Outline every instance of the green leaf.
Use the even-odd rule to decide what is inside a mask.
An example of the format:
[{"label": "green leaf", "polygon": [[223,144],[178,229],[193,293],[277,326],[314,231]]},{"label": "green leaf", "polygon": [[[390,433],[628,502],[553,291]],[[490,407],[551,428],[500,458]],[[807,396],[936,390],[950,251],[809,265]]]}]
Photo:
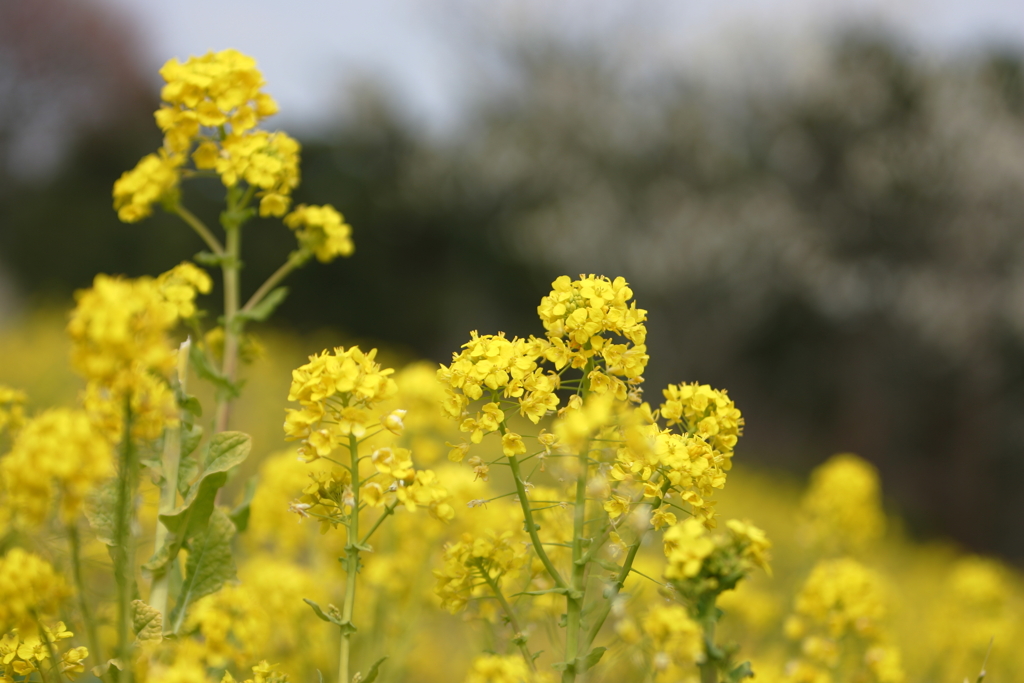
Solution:
[{"label": "green leaf", "polygon": [[239,312],[235,318],[250,321],[262,322],[268,319],[279,305],[284,301],[287,296],[289,291],[287,287],[278,287],[269,292],[261,301],[250,310],[246,312]]},{"label": "green leaf", "polygon": [[755,677],[749,661],[742,663],[727,674],[726,679],[727,683],[740,683],[743,679]]},{"label": "green leaf", "polygon": [[213,267],[221,265],[225,260],[225,257],[216,255],[207,251],[203,251],[194,255],[193,260],[202,265]]},{"label": "green leaf", "polygon": [[596,665],[601,659],[607,648],[603,647],[597,647],[590,651],[582,661],[583,667],[582,671],[587,671]]},{"label": "green leaf", "polygon": [[227,582],[236,578],[236,568],[231,551],[231,541],[235,533],[234,525],[222,510],[214,510],[204,531],[188,541],[189,552],[186,564],[186,574],[179,599],[171,617],[174,624],[174,633],[180,629],[189,606],[201,597],[216,592]]},{"label": "green leaf", "polygon": [[121,659],[110,659],[103,664],[95,666],[90,670],[97,678],[103,678],[107,674],[111,667],[112,667],[120,671],[124,668]]},{"label": "green leaf", "polygon": [[232,398],[237,398],[240,393],[240,383],[234,383],[229,380],[214,367],[205,351],[197,343],[190,346],[189,359],[197,374],[201,378],[211,382],[222,392]]},{"label": "green leaf", "polygon": [[254,497],[259,479],[254,475],[247,482],[242,502],[228,515],[235,525],[238,533],[242,533],[246,531],[251,511],[251,503]]},{"label": "green leaf", "polygon": [[203,412],[201,404],[196,396],[188,396],[179,401],[179,407],[193,416],[198,418],[202,416]]},{"label": "green leaf", "polygon": [[113,478],[100,485],[89,498],[85,506],[85,514],[98,539],[109,546],[114,547],[115,528],[117,515],[118,478]]},{"label": "green leaf", "polygon": [[216,433],[211,439],[207,453],[204,471],[204,477],[211,472],[226,472],[246,459],[251,451],[251,437],[246,433],[234,431]]},{"label": "green leaf", "polygon": [[358,683],[373,683],[378,676],[380,667],[387,658],[387,655],[374,663],[369,670],[365,678],[360,678]]},{"label": "green leaf", "polygon": [[185,456],[184,451],[179,462],[178,479],[178,490],[181,495],[186,496],[201,468],[194,458]]},{"label": "green leaf", "polygon": [[326,622],[339,626],[343,634],[350,634],[357,631],[356,627],[349,621],[345,621],[340,617],[340,613],[337,612],[337,608],[330,606],[330,610],[326,612],[314,601],[304,598],[303,601],[309,605],[320,619]]},{"label": "green leaf", "polygon": [[133,600],[131,604],[132,610],[133,632],[136,636],[136,643],[144,641],[161,641],[163,635],[162,614],[156,609],[141,600]]},{"label": "green leaf", "polygon": [[223,432],[217,434],[211,439],[207,455],[208,463],[201,478],[189,487],[181,505],[169,513],[159,515],[159,519],[170,532],[163,546],[157,550],[143,568],[150,572],[159,572],[176,556],[185,542],[204,531],[213,511],[217,492],[227,482],[227,472],[245,460],[251,449],[251,438],[246,434],[239,432]]},{"label": "green leaf", "polygon": [[194,452],[203,438],[204,429],[198,425],[194,425],[186,429],[183,427],[181,431],[181,457],[184,458]]},{"label": "green leaf", "polygon": [[303,598],[303,601],[310,606],[318,617],[322,620],[329,623],[340,625],[341,622],[325,612],[323,610],[317,603],[311,600]]}]

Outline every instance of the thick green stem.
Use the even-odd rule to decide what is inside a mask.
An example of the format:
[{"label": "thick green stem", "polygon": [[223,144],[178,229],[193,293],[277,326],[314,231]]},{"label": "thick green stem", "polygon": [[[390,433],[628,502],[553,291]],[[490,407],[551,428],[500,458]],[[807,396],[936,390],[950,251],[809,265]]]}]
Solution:
[{"label": "thick green stem", "polygon": [[[706,615],[700,621],[703,631],[705,646],[705,657],[703,662],[699,666],[701,683],[718,683],[718,678],[717,663],[710,655],[708,651],[714,645],[715,631],[715,620]],[[714,610],[714,603],[712,600],[711,609]]]},{"label": "thick green stem", "polygon": [[355,436],[349,435],[349,447],[351,459],[352,493],[352,506],[347,530],[346,557],[345,567],[347,572],[345,599],[342,612],[341,640],[339,658],[339,683],[351,683],[350,661],[351,636],[353,629],[351,622],[353,614],[356,589],[356,581],[359,565],[359,526],[358,522],[359,504],[359,489],[360,485],[359,470],[358,441]]},{"label": "thick green stem", "polygon": [[[181,454],[181,427],[179,425],[165,430],[165,438],[162,463],[163,482],[161,488],[159,507],[159,514],[167,514],[174,510],[177,503],[178,474]],[[154,572],[150,594],[150,605],[162,615],[165,625],[168,617],[167,609],[169,592],[170,563],[161,570]],[[179,346],[177,373],[177,385],[180,394],[184,394],[186,386],[187,370],[190,345],[190,340],[186,340]],[[154,547],[158,552],[166,541],[168,530],[158,518],[156,525]],[[182,418],[186,417],[183,410]]]},{"label": "thick green stem", "polygon": [[118,616],[117,620],[118,654],[123,667],[118,677],[119,683],[131,683],[133,672],[131,663],[132,639],[132,602],[135,592],[134,564],[135,560],[135,541],[131,529],[134,513],[134,501],[137,484],[137,460],[131,437],[132,424],[131,397],[126,395],[124,403],[124,427],[118,475],[117,508],[115,527],[115,554],[114,571],[118,589]]},{"label": "thick green stem", "polygon": [[76,523],[72,522],[68,526],[67,531],[69,544],[72,573],[76,589],[82,621],[84,622],[90,653],[95,661],[102,662],[106,660],[102,655],[94,618],[85,593],[86,588],[82,572],[81,545],[79,531]]},{"label": "thick green stem", "polygon": [[507,619],[514,632],[514,640],[517,644],[526,662],[532,671],[536,672],[536,666],[535,661],[529,649],[526,644],[525,635],[522,630],[511,606],[508,602],[495,579],[491,577],[488,571],[484,568],[480,567],[480,573],[503,609]]},{"label": "thick green stem", "polygon": [[567,595],[565,668],[562,677],[563,683],[570,683],[576,680],[577,675],[584,672],[582,653],[580,647],[580,634],[582,626],[582,611],[585,594],[585,579],[587,563],[584,559],[584,551],[583,547],[586,517],[586,493],[589,468],[589,455],[590,445],[588,440],[580,450],[577,462],[578,467],[574,507],[574,521],[572,551],[572,569],[570,590]]},{"label": "thick green stem", "polygon": [[[221,374],[230,382],[234,383],[237,373],[237,360],[239,344],[239,330],[235,318],[239,310],[240,292],[240,263],[241,225],[225,220],[224,226],[227,234],[226,255],[222,265],[224,288],[224,344]],[[222,392],[218,400],[215,432],[221,432],[227,429],[230,411],[231,396]],[[233,212],[229,203],[228,216]]]}]

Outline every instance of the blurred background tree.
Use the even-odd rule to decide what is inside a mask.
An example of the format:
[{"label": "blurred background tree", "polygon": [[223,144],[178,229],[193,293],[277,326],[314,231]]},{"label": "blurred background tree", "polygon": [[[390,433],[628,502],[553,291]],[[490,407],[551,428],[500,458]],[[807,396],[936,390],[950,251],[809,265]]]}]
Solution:
[{"label": "blurred background tree", "polygon": [[[803,472],[835,451],[856,451],[878,464],[898,507],[921,535],[947,534],[976,549],[1024,560],[1024,459],[1024,64],[1010,49],[930,61],[894,36],[862,29],[836,37],[818,68],[802,79],[750,79],[739,86],[698,78],[673,68],[638,70],[599,43],[507,34],[493,55],[499,66],[450,136],[430,135],[380,87],[368,80],[346,91],[347,106],[329,128],[303,140],[303,183],[295,197],[334,203],[355,227],[356,258],[297,274],[283,324],[304,332],[328,327],[404,348],[413,354],[444,361],[470,330],[533,333],[533,309],[555,275],[593,272],[627,277],[650,316],[652,358],[647,387],[653,395],[668,381],[697,380],[728,388],[749,418],[743,460]],[[161,271],[200,250],[199,241],[164,214],[132,227],[118,223],[109,198],[113,180],[159,143],[151,116],[159,97],[148,75],[134,71],[132,28],[98,6],[57,0],[0,4],[0,281],[0,296],[26,310],[47,300],[65,303],[99,271],[136,275]],[[249,231],[246,279],[254,283],[273,270],[292,236],[256,222]],[[212,222],[220,188],[212,181],[190,196],[192,209]]]}]

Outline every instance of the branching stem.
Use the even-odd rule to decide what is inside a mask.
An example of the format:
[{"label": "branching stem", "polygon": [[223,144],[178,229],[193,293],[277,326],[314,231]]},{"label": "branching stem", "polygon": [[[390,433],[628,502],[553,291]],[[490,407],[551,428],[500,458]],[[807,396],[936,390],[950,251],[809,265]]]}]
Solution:
[{"label": "branching stem", "polygon": [[512,608],[503,594],[497,581],[491,577],[488,571],[482,567],[478,567],[480,573],[504,611],[507,619],[514,632],[514,639],[531,671],[536,671],[536,665],[533,657],[529,649],[526,644],[525,635],[520,626]]}]

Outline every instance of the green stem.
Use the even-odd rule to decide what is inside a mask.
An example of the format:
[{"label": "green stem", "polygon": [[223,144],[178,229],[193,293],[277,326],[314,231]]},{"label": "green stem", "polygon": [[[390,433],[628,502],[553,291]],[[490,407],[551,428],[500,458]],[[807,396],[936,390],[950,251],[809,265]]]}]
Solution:
[{"label": "green stem", "polygon": [[131,640],[132,608],[131,604],[136,590],[134,577],[135,545],[131,527],[137,481],[137,463],[131,436],[132,425],[131,398],[126,395],[124,403],[124,431],[120,456],[117,498],[117,515],[115,523],[115,556],[114,571],[118,589],[118,617],[117,622],[118,652],[123,668],[118,677],[119,683],[131,683],[133,673],[131,662],[132,638]]},{"label": "green stem", "polygon": [[42,662],[39,662],[38,670],[40,674],[40,678],[45,682],[54,683],[61,683],[62,679],[59,669],[59,663],[56,658],[54,649],[38,614],[33,610],[32,615],[36,623],[40,640],[45,645],[50,663],[50,671],[54,675],[52,676],[48,673],[44,675],[43,671]]},{"label": "green stem", "polygon": [[365,545],[376,530],[379,528],[386,518],[393,514],[399,502],[395,502],[386,506],[384,511],[375,523],[360,541],[359,545]]},{"label": "green stem", "polygon": [[200,236],[214,254],[218,256],[224,256],[224,248],[216,237],[203,222],[179,203],[174,205],[172,212],[179,216],[186,223]]},{"label": "green stem", "polygon": [[585,594],[585,578],[587,563],[584,559],[583,542],[586,518],[586,493],[589,468],[589,455],[590,445],[588,440],[580,450],[577,461],[578,467],[574,508],[572,555],[573,560],[570,591],[567,595],[565,668],[562,677],[563,683],[570,683],[576,680],[576,675],[584,673],[583,658],[580,657],[580,634],[582,626],[582,611]]},{"label": "green stem", "polygon": [[350,434],[349,447],[351,459],[352,487],[353,502],[347,530],[348,536],[346,546],[346,591],[342,614],[342,620],[345,625],[341,627],[341,640],[339,658],[339,683],[350,683],[350,655],[352,627],[351,621],[353,615],[356,590],[356,581],[359,564],[359,542],[357,541],[359,532],[358,518],[359,506],[359,488],[360,484],[359,473],[358,440]]},{"label": "green stem", "polygon": [[[533,546],[546,570],[559,587],[565,589],[569,587],[548,556],[539,537],[537,525],[534,520],[521,471],[516,455],[508,456],[510,468],[512,472],[519,500],[524,516],[525,525]],[[502,434],[505,429],[502,425]]]},{"label": "green stem", "polygon": [[[159,514],[169,514],[175,507],[177,503],[178,474],[181,454],[181,424],[165,431],[165,440],[161,463],[164,476],[160,495]],[[150,593],[150,605],[162,615],[165,624],[167,624],[170,569],[169,562],[164,568],[154,573]],[[178,353],[177,381],[178,393],[183,395],[185,391],[188,361],[191,342],[188,339],[180,345]],[[158,517],[156,525],[154,547],[156,551],[160,550],[166,541],[168,530]],[[181,418],[185,417],[183,410]]]},{"label": "green stem", "polygon": [[248,300],[241,309],[241,312],[246,313],[250,312],[253,308],[261,302],[266,295],[294,270],[304,264],[308,257],[308,253],[304,251],[297,251],[292,254],[287,261],[278,268],[257,290]]},{"label": "green stem", "polygon": [[[649,527],[640,532],[630,547],[623,564],[615,580],[610,587],[610,591],[599,612],[595,617],[584,642],[584,649],[589,650],[600,631],[611,610],[612,604],[624,585],[626,579],[630,573],[637,554]],[[671,482],[667,480],[662,485],[662,496],[651,505],[652,513],[660,507],[664,501],[664,496],[671,486]]]},{"label": "green stem", "polygon": [[[717,661],[712,658],[709,651],[714,644],[715,632],[715,620],[706,613],[700,621],[704,633],[705,653],[704,661],[699,664],[701,683],[718,683]],[[714,600],[711,601],[711,610],[714,610]]]},{"label": "green stem", "polygon": [[[225,214],[224,225],[227,237],[225,258],[222,262],[222,270],[224,286],[224,344],[222,366],[222,374],[230,382],[234,383],[237,372],[237,361],[240,331],[235,319],[239,309],[240,293],[240,265],[241,227],[237,221],[228,220],[236,211],[229,192],[229,207]],[[229,418],[231,397],[222,391],[218,401],[215,428],[215,432],[226,431]]]},{"label": "green stem", "polygon": [[488,571],[484,567],[479,567],[480,573],[488,585],[504,611],[510,625],[514,631],[514,639],[531,671],[536,671],[536,663],[531,653],[526,644],[525,636],[520,626],[512,608],[503,594],[497,581],[491,577]]},{"label": "green stem", "polygon": [[85,625],[87,640],[89,644],[90,653],[95,660],[101,662],[106,660],[101,654],[99,638],[97,634],[95,621],[85,593],[86,588],[82,573],[81,546],[79,531],[76,523],[72,522],[67,527],[73,578],[78,596],[79,607],[82,619]]}]

